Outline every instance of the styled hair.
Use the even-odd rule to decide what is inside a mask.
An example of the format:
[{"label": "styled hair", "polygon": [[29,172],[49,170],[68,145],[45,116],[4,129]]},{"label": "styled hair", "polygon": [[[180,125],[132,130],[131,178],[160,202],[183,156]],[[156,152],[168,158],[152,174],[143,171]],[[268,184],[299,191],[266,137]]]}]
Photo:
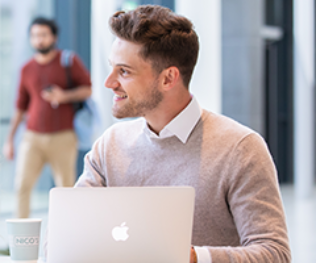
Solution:
[{"label": "styled hair", "polygon": [[49,27],[53,35],[56,37],[58,36],[58,27],[55,21],[53,20],[42,17],[36,17],[31,23],[29,28],[30,30],[33,25],[44,25]]},{"label": "styled hair", "polygon": [[158,5],[142,5],[133,10],[128,12],[118,11],[110,18],[109,23],[113,33],[119,38],[138,44],[142,45],[140,55],[144,60],[148,60],[152,63],[153,69],[159,73],[163,70],[169,67],[174,66],[178,68],[184,85],[188,88],[194,68],[196,64],[199,50],[198,36],[194,30],[191,22],[186,18],[176,14],[169,9]]}]

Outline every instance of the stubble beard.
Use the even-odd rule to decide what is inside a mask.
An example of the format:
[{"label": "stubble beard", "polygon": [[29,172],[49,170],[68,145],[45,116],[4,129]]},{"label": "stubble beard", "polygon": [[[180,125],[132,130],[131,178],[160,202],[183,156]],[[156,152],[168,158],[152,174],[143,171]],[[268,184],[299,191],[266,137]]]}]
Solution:
[{"label": "stubble beard", "polygon": [[49,52],[55,48],[55,43],[53,43],[49,46],[44,48],[37,48],[36,50],[37,52],[42,54],[45,55],[49,53]]},{"label": "stubble beard", "polygon": [[147,98],[146,100],[138,101],[130,101],[125,105],[122,107],[117,107],[116,108],[115,103],[112,108],[112,112],[113,116],[119,119],[123,118],[134,117],[144,117],[147,112],[152,110],[156,108],[160,103],[163,99],[163,94],[158,90],[158,86],[156,82],[152,87],[152,88],[149,94],[145,96],[143,96]]}]

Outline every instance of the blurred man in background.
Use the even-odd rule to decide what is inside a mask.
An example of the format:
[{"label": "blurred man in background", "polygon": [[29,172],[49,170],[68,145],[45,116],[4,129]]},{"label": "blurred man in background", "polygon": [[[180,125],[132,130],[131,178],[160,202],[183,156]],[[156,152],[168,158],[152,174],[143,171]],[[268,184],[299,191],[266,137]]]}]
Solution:
[{"label": "blurred man in background", "polygon": [[18,205],[17,216],[21,218],[29,217],[30,197],[32,189],[38,178],[45,163],[49,163],[53,171],[55,185],[60,186],[73,186],[75,181],[77,146],[77,139],[73,129],[74,109],[72,103],[84,100],[91,96],[91,84],[89,74],[76,54],[71,57],[72,63],[70,70],[71,80],[73,88],[69,89],[67,81],[67,73],[61,62],[61,51],[56,48],[58,28],[54,21],[39,16],[30,24],[30,42],[35,51],[34,57],[22,67],[16,103],[16,110],[12,119],[8,137],[3,149],[4,156],[11,161],[14,157],[14,137],[18,127],[26,115],[26,131],[18,150],[16,168],[16,184]]}]

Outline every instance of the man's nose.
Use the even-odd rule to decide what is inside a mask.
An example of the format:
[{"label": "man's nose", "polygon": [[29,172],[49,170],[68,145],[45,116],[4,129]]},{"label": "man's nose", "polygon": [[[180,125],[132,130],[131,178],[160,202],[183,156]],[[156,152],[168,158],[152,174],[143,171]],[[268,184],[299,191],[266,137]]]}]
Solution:
[{"label": "man's nose", "polygon": [[107,88],[114,89],[118,87],[119,85],[119,83],[116,78],[113,72],[113,70],[107,77],[104,82],[104,86]]}]

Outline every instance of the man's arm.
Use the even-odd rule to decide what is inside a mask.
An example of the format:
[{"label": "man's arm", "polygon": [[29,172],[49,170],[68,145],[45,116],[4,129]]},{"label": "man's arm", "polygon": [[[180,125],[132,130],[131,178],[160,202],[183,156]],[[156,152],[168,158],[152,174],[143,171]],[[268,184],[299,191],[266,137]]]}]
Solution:
[{"label": "man's arm", "polygon": [[107,187],[106,176],[106,169],[104,160],[107,158],[105,157],[106,151],[104,145],[104,134],[94,143],[90,152],[85,156],[84,161],[84,170],[82,174],[79,178],[74,187]]},{"label": "man's arm", "polygon": [[68,103],[72,102],[83,101],[89,97],[90,97],[92,93],[91,86],[84,85],[80,86],[77,87],[73,89],[69,89],[65,90],[56,85],[53,85],[50,91],[46,90],[42,91],[42,98],[47,101],[53,105],[56,105]]},{"label": "man's arm", "polygon": [[[64,103],[71,102],[83,101],[90,97],[92,93],[91,86],[83,85],[78,87],[74,89],[69,89],[64,91]],[[62,101],[61,103],[63,103]]]},{"label": "man's arm", "polygon": [[10,125],[9,134],[3,148],[3,153],[6,159],[11,160],[14,158],[14,137],[16,133],[17,129],[19,125],[22,121],[25,113],[25,111],[18,109],[15,112]]},{"label": "man's arm", "polygon": [[212,263],[231,263],[235,262],[246,263],[287,263],[291,262],[291,255],[288,238],[284,212],[277,179],[277,173],[270,154],[264,141],[259,135],[252,133],[241,140],[234,150],[231,161],[231,168],[228,172],[226,199],[228,206],[240,237],[240,246],[236,247],[225,246],[219,247],[208,247]]}]

